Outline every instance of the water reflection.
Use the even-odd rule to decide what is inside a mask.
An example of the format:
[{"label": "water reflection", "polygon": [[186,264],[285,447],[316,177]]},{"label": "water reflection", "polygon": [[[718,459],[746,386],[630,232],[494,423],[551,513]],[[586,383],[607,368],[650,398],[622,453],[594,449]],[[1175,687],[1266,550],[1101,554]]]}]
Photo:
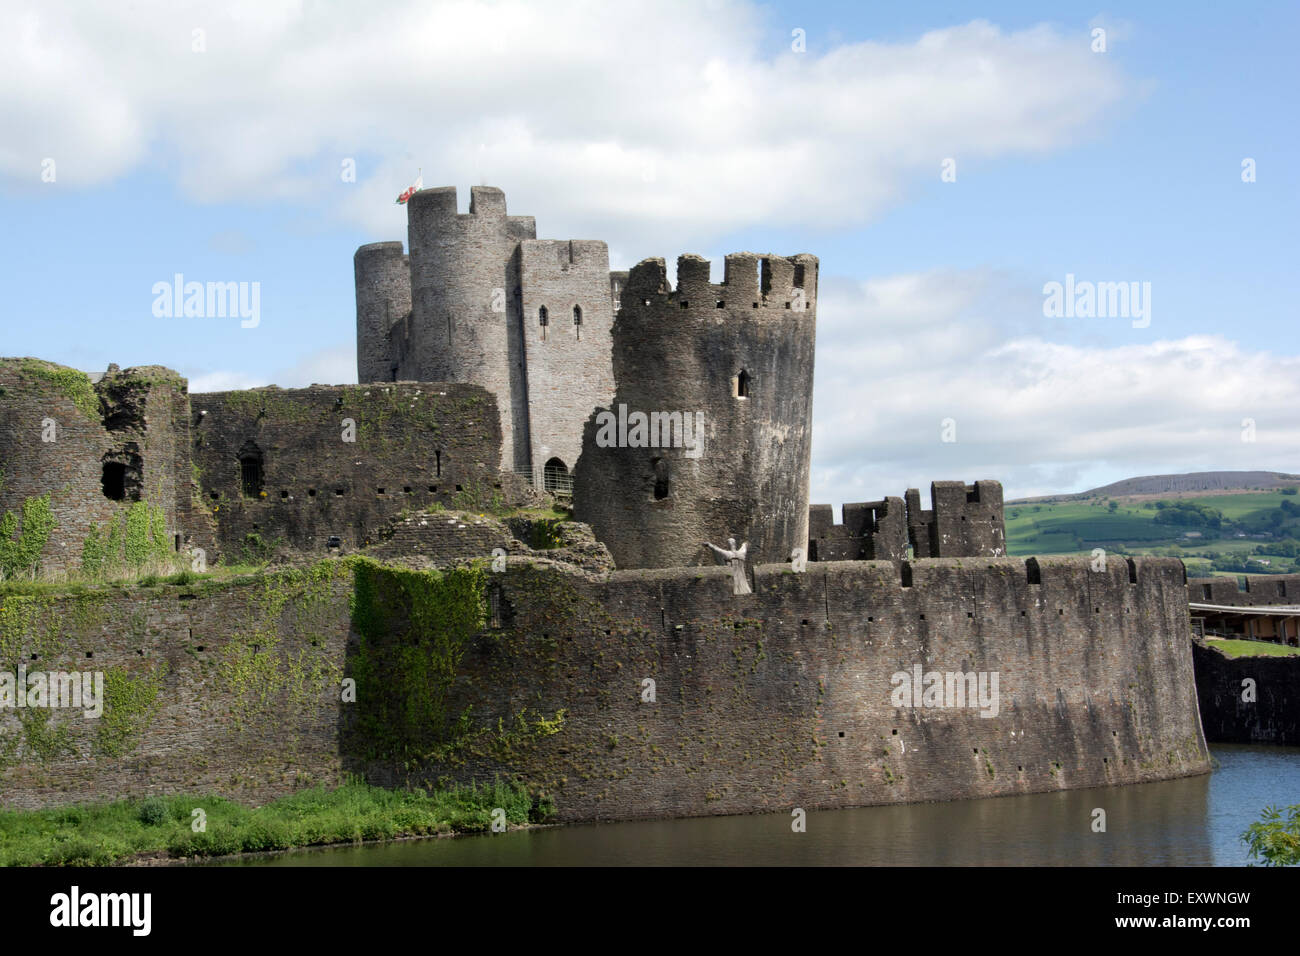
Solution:
[{"label": "water reflection", "polygon": [[[503,834],[309,851],[243,861],[241,865],[409,866],[720,865],[964,865],[1102,866],[1107,865],[1241,865],[1248,861],[1240,835],[1266,804],[1300,803],[1300,748],[1216,745],[1210,749],[1221,764],[1214,774],[1141,785],[935,804],[877,807],[808,813],[806,833],[793,833],[789,815],[775,814],[576,826]],[[1092,832],[1095,808],[1106,811],[1106,833]]]}]

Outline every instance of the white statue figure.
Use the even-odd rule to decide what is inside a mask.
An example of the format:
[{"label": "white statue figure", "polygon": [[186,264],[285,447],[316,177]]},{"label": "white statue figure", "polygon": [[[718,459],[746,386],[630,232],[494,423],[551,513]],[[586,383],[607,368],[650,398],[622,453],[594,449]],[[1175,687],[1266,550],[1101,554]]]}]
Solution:
[{"label": "white statue figure", "polygon": [[728,538],[728,549],[723,549],[706,542],[707,546],[711,549],[721,562],[730,566],[733,578],[733,593],[738,595],[752,593],[745,570],[748,542],[744,542],[738,549],[734,538]]}]

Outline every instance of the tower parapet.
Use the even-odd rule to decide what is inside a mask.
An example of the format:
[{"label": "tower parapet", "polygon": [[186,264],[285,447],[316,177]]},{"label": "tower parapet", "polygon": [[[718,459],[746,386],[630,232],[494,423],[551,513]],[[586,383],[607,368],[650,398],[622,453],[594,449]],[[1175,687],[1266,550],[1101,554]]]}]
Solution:
[{"label": "tower parapet", "polygon": [[678,258],[678,288],[669,285],[663,258],[645,259],[629,272],[613,329],[614,400],[587,419],[575,484],[575,518],[590,524],[621,567],[665,567],[713,563],[705,542],[749,541],[749,561],[782,561],[807,542],[817,259],[809,254],[792,257],[739,253],[727,256],[724,283],[709,283],[709,261],[690,254]]}]

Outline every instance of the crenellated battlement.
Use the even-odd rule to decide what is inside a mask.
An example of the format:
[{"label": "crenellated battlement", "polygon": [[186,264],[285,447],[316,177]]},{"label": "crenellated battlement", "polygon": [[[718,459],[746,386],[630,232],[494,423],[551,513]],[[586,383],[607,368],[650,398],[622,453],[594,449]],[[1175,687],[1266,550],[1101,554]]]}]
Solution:
[{"label": "crenellated battlement", "polygon": [[639,263],[626,275],[620,312],[632,305],[629,315],[642,314],[649,309],[679,309],[698,315],[711,311],[788,311],[799,317],[815,318],[818,259],[808,253],[788,257],[746,252],[725,255],[723,283],[711,283],[711,261],[695,254],[682,254],[677,261],[677,285],[675,290],[667,279],[665,259],[657,257],[648,258]]},{"label": "crenellated battlement", "polygon": [[842,504],[842,523],[835,524],[832,505],[814,504],[809,507],[809,543],[807,556],[809,561],[902,560],[907,557],[907,520],[905,503],[903,497],[888,497],[879,501]]},{"label": "crenellated battlement", "polygon": [[931,484],[931,509],[922,509],[919,489],[908,489],[905,496],[908,516],[908,537],[915,557],[939,557],[973,555],[1004,555],[1006,551],[1006,537],[1003,513],[1003,493],[1000,481],[982,480],[969,485],[959,481],[938,481]]},{"label": "crenellated battlement", "polygon": [[903,498],[893,497],[879,501],[842,505],[843,522],[835,525],[831,505],[811,505],[809,511],[809,561],[882,559],[901,560],[907,557],[909,545],[915,558],[954,558],[978,556],[996,557],[1006,554],[1001,483],[982,479],[969,486],[962,481],[940,481],[931,483],[932,509],[922,509],[919,490],[910,488]]},{"label": "crenellated battlement", "polygon": [[481,227],[491,223],[505,233],[516,233],[519,240],[535,237],[535,218],[531,216],[508,216],[505,192],[496,187],[472,186],[469,213],[458,213],[458,192],[455,186],[420,189],[408,201],[408,219],[418,219],[427,224],[448,228],[454,225],[473,225]]}]

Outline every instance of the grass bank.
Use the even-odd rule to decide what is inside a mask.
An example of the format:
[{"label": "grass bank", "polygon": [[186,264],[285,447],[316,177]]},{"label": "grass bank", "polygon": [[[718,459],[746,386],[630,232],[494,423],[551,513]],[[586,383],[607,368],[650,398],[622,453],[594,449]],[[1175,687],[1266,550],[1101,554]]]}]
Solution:
[{"label": "grass bank", "polygon": [[[353,782],[334,789],[318,788],[305,790],[254,809],[219,797],[174,796],[41,810],[0,812],[0,865],[109,865],[141,856],[200,857],[450,833],[489,831],[495,810],[501,808],[509,825],[543,822],[550,810],[545,804],[537,808],[526,789],[506,784],[451,788],[433,793],[392,791]],[[200,818],[204,829],[194,830]]]},{"label": "grass bank", "polygon": [[1300,648],[1264,641],[1226,639],[1207,639],[1207,646],[1217,649],[1229,658],[1271,656],[1300,656]]}]

